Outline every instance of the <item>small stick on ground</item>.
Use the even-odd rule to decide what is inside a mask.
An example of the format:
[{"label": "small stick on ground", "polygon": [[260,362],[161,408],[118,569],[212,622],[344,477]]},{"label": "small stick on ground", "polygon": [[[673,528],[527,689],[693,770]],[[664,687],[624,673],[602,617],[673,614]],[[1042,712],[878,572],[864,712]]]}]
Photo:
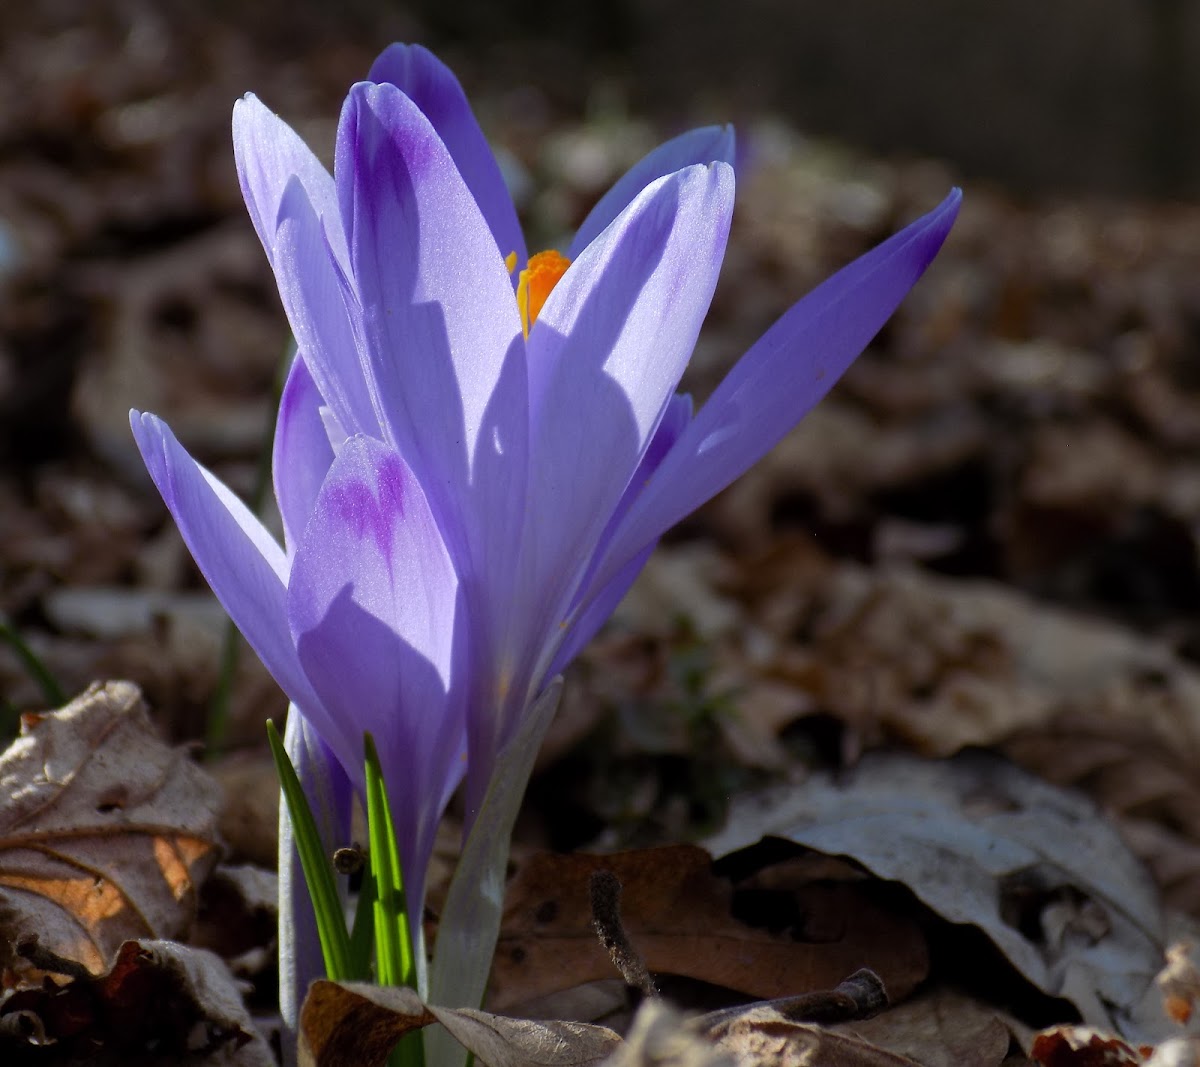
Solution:
[{"label": "small stick on ground", "polygon": [[594,929],[616,968],[626,983],[642,992],[647,998],[657,998],[660,994],[642,958],[633,947],[623,926],[620,913],[621,882],[611,870],[599,870],[592,874],[589,886]]}]

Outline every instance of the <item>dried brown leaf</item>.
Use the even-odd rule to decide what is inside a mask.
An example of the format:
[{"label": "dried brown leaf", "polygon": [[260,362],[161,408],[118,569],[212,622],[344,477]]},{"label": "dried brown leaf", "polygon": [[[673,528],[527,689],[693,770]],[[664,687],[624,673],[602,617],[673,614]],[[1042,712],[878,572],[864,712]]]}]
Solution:
[{"label": "dried brown leaf", "polygon": [[1139,1035],[1162,1029],[1159,1019],[1129,1018],[1161,964],[1163,917],[1153,884],[1114,831],[1084,798],[1046,784],[999,757],[970,751],[940,762],[887,753],[870,753],[851,773],[837,778],[816,774],[805,783],[735,800],[726,829],[707,844],[720,856],[773,835],[828,854],[852,857],[879,877],[901,882],[944,919],[982,929],[1020,973],[1046,994],[1071,999],[1087,1022],[1118,1030],[1117,1022]]},{"label": "dried brown leaf", "polygon": [[1061,1026],[1042,1031],[1034,1037],[1031,1056],[1044,1067],[1141,1067],[1146,1060],[1141,1051],[1114,1035],[1087,1026]]},{"label": "dried brown leaf", "polygon": [[716,1041],[716,1049],[733,1054],[736,1063],[756,1067],[879,1067],[921,1067],[914,1060],[886,1050],[852,1034],[841,1033],[812,1024],[802,1024],[779,1020],[745,1019],[732,1024]]},{"label": "dried brown leaf", "polygon": [[[1186,738],[1168,738],[1154,726],[1154,718],[1167,713],[1178,698],[1167,680],[1157,682],[1152,677],[1142,685],[1111,692],[1108,699],[1009,738],[1002,747],[1007,754],[1048,781],[1085,790],[1115,818],[1129,847],[1149,866],[1168,906],[1195,913],[1200,907],[1200,787],[1193,748]],[[1182,715],[1173,717],[1176,722],[1187,722]]]},{"label": "dried brown leaf", "polygon": [[197,890],[220,856],[215,831],[219,789],[183,750],[166,746],[155,736],[138,689],[127,682],[97,684],[59,711],[23,717],[21,735],[0,758],[0,794],[6,798],[0,813],[0,934],[8,944],[35,935],[43,949],[80,964],[94,975],[103,971],[120,943],[137,937],[168,938],[183,935],[195,917]]},{"label": "dried brown leaf", "polygon": [[1117,624],[1050,607],[994,582],[952,580],[897,566],[874,572],[852,564],[827,565],[823,570],[804,563],[804,585],[786,577],[787,557],[772,564],[785,575],[752,580],[747,594],[759,596],[755,611],[783,636],[800,630],[812,636],[805,646],[783,645],[766,669],[775,677],[803,688],[821,708],[842,717],[870,743],[897,736],[927,755],[949,755],[964,747],[992,745],[1022,731],[1042,729],[1071,711],[1085,712],[1110,732],[1132,728],[1193,764],[1200,756],[1200,674],[1162,641],[1144,638]]},{"label": "dried brown leaf", "polygon": [[489,1006],[503,1012],[561,989],[614,975],[613,966],[593,930],[588,886],[596,870],[614,871],[622,886],[622,920],[630,940],[652,972],[691,977],[768,1000],[809,990],[830,988],[847,974],[866,966],[878,972],[894,998],[905,997],[927,972],[927,950],[921,933],[907,918],[887,913],[854,885],[808,885],[797,889],[797,903],[813,935],[778,936],[738,921],[730,913],[731,886],[712,874],[710,855],[695,846],[682,845],[605,855],[537,855],[528,860],[510,884],[489,994]]},{"label": "dried brown leaf", "polygon": [[955,991],[941,988],[922,994],[906,1003],[894,1006],[870,1019],[837,1025],[838,1031],[852,1033],[881,1047],[911,1057],[925,1067],[998,1067],[1007,1057],[1011,1039],[1009,1027],[993,1008]]},{"label": "dried brown leaf", "polygon": [[[168,941],[126,941],[119,949],[110,970],[100,976],[82,975],[60,987],[53,982],[15,991],[0,1004],[0,1050],[23,1056],[34,1046],[55,1045],[63,1063],[84,1058],[90,1063],[178,1064],[188,1056],[202,1056],[206,1064],[229,1064],[238,1067],[271,1067],[274,1061],[266,1044],[255,1031],[240,992],[225,964],[213,953]],[[42,970],[73,974],[74,960],[56,961],[49,952],[36,952]]]},{"label": "dried brown leaf", "polygon": [[321,981],[312,984],[301,1011],[299,1055],[300,1067],[383,1067],[390,1052],[404,1034],[438,1021],[481,1062],[493,1067],[585,1067],[602,1062],[620,1042],[618,1035],[604,1027],[564,1021],[541,1022],[507,1017],[470,1009],[449,1009],[425,1004],[413,989]]}]

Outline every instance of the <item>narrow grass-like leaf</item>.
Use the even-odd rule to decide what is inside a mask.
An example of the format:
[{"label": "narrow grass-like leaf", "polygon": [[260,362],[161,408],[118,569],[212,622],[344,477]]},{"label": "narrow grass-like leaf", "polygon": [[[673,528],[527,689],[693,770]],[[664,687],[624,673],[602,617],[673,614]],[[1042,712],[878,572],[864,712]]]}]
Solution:
[{"label": "narrow grass-like leaf", "polygon": [[[376,950],[377,980],[381,985],[398,985],[416,989],[417,973],[403,884],[402,869],[386,785],[377,750],[370,732],[364,737],[369,870],[374,896],[372,909]],[[424,1067],[424,1041],[421,1033],[415,1032],[402,1039],[389,1056],[391,1067]]]},{"label": "narrow grass-like leaf", "polygon": [[267,720],[268,740],[292,823],[296,846],[313,906],[328,978],[337,981],[353,980],[358,977],[351,964],[350,943],[330,861],[323,849],[314,817],[298,777],[274,723]]},{"label": "narrow grass-like leaf", "polygon": [[350,935],[350,950],[351,966],[359,980],[367,981],[371,979],[370,968],[375,936],[374,925],[375,883],[368,859],[355,909],[355,914]]},{"label": "narrow grass-like leaf", "polygon": [[6,620],[0,618],[0,639],[11,647],[25,670],[41,689],[43,697],[49,706],[57,708],[67,703],[67,697],[53,675],[34,652],[30,649],[17,632]]},{"label": "narrow grass-like leaf", "polygon": [[399,878],[397,870],[395,841],[389,832],[390,822],[385,785],[377,752],[372,736],[367,732],[365,739],[365,775],[370,874],[374,884],[374,925],[376,952],[377,981],[384,985],[403,985],[399,927],[402,920],[403,903],[397,892]]},{"label": "narrow grass-like leaf", "polygon": [[[562,679],[556,676],[533,703],[518,732],[499,755],[490,784],[455,871],[441,916],[430,980],[429,1003],[447,1007],[475,1008],[481,1006],[497,941],[503,904],[505,877],[513,827],[544,735],[554,717],[561,693]],[[465,1063],[466,1051],[442,1028],[430,1028],[426,1033],[426,1049],[433,1064]]]}]

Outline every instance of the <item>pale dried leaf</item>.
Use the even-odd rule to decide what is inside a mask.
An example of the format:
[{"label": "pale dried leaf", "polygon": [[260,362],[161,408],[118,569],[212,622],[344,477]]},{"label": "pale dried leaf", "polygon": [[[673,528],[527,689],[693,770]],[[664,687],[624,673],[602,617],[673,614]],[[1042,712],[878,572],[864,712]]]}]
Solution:
[{"label": "pale dried leaf", "polygon": [[1193,957],[1194,946],[1188,943],[1175,943],[1166,950],[1167,966],[1156,976],[1156,984],[1163,998],[1165,1010],[1172,1019],[1181,1024],[1186,1024],[1191,1018],[1200,995],[1200,972]]},{"label": "pale dried leaf", "polygon": [[438,1021],[469,1051],[489,1067],[585,1067],[602,1062],[620,1042],[619,1036],[605,1027],[566,1021],[543,1022],[506,1017],[471,1009],[448,1009],[425,1004],[413,989],[322,981],[314,982],[301,1010],[299,1056],[300,1067],[383,1067],[391,1050],[404,1034]]},{"label": "pale dried leaf", "polygon": [[737,1061],[731,1053],[718,1051],[711,1042],[698,1034],[685,1015],[658,999],[646,999],[639,1007],[625,1040],[604,1063],[604,1067],[736,1067]]},{"label": "pale dried leaf", "polygon": [[925,993],[904,1004],[896,1005],[871,1019],[840,1024],[835,1028],[840,1032],[852,1033],[882,1048],[911,1057],[926,1067],[998,1067],[1007,1057],[1011,1038],[1008,1026],[993,1008],[955,991],[940,988]]},{"label": "pale dried leaf", "polygon": [[138,689],[127,682],[97,684],[57,712],[23,717],[21,735],[0,758],[0,794],[6,798],[0,813],[0,932],[9,944],[33,934],[45,950],[79,963],[92,973],[102,973],[120,943],[138,937],[165,938],[182,936],[195,917],[197,889],[220,857],[215,828],[219,789],[182,749],[167,747],[155,736]]},{"label": "pale dried leaf", "polygon": [[1083,798],[1044,783],[1002,759],[972,751],[940,763],[884,753],[869,754],[852,773],[839,778],[817,774],[803,784],[735,800],[726,829],[707,844],[719,856],[773,835],[826,853],[852,857],[879,877],[900,881],[947,921],[978,926],[1025,977],[1047,994],[1071,999],[1086,1021],[1115,1030],[1156,1032],[1153,1019],[1114,1019],[1138,1006],[1161,962],[1163,920],[1153,884],[1113,830]]},{"label": "pale dried leaf", "polygon": [[1200,1067],[1200,1038],[1171,1038],[1157,1046],[1145,1063],[1144,1067]]},{"label": "pale dried leaf", "polygon": [[878,1047],[854,1035],[836,1032],[817,1025],[784,1021],[747,1018],[730,1025],[716,1041],[717,1049],[732,1054],[738,1064],[747,1067],[921,1067],[916,1061]]},{"label": "pale dried leaf", "polygon": [[620,1042],[619,1036],[606,1027],[568,1021],[540,1021],[516,1019],[472,1009],[447,1009],[434,1006],[430,1009],[445,1028],[483,1063],[491,1067],[583,1067],[602,1062]]}]

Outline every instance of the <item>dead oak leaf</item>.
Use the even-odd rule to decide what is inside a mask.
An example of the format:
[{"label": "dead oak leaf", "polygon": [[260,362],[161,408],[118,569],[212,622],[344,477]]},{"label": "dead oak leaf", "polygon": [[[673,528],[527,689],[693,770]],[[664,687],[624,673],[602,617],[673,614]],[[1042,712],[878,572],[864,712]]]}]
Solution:
[{"label": "dead oak leaf", "polygon": [[197,889],[220,857],[215,830],[219,789],[182,749],[168,747],[155,736],[138,689],[128,682],[95,684],[74,701],[55,712],[23,717],[21,735],[0,758],[0,925],[0,946],[9,945],[9,964],[19,971],[28,965],[10,956],[13,943],[34,935],[44,949],[96,975],[104,971],[116,948],[129,939],[178,937],[188,929],[195,916]]},{"label": "dead oak leaf", "polygon": [[741,922],[731,914],[732,886],[712,873],[711,855],[694,845],[678,845],[603,855],[536,855],[523,865],[510,884],[489,989],[489,1008],[506,1012],[555,992],[614,975],[613,965],[593,929],[589,883],[595,871],[610,870],[622,885],[621,916],[627,935],[651,972],[694,978],[766,1000],[833,986],[845,975],[865,966],[878,972],[893,999],[903,999],[928,972],[927,944],[912,921],[887,912],[853,884],[799,886],[795,893],[797,907],[805,917],[804,928],[787,937]]}]

